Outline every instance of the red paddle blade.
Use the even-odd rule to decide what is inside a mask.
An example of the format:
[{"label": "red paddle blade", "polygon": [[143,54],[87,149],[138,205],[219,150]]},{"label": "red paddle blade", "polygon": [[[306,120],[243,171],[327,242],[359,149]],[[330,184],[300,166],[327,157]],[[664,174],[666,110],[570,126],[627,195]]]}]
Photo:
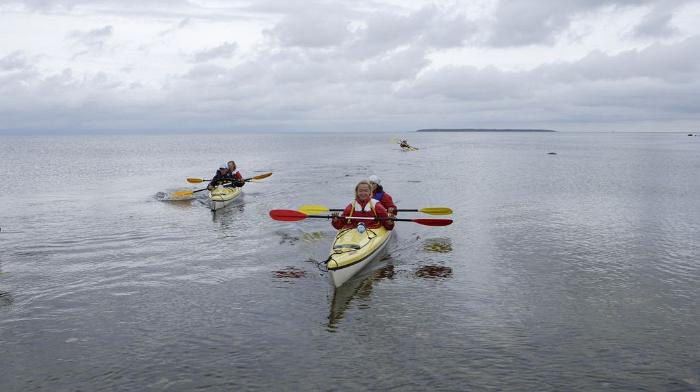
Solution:
[{"label": "red paddle blade", "polygon": [[453,223],[453,219],[431,219],[427,218],[423,219],[421,218],[417,218],[419,219],[412,219],[413,222],[429,226],[445,226],[449,225]]},{"label": "red paddle blade", "polygon": [[307,218],[307,214],[293,210],[289,210],[277,209],[275,210],[270,210],[269,214],[272,219],[282,221],[297,221],[302,220]]}]

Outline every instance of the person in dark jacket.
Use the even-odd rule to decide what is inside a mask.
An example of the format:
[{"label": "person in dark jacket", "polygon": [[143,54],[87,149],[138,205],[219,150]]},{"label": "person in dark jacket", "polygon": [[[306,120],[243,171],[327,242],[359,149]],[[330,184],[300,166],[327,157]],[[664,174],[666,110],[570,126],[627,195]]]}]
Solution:
[{"label": "person in dark jacket", "polygon": [[220,185],[224,185],[224,187],[241,187],[246,184],[240,172],[236,171],[236,165],[234,161],[230,161],[226,163],[221,165],[207,187],[208,190],[212,190],[216,187]]}]

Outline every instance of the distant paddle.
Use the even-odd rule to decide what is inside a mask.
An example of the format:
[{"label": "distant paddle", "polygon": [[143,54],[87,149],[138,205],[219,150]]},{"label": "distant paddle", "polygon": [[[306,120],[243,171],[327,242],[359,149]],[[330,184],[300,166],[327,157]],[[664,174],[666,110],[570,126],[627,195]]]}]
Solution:
[{"label": "distant paddle", "polygon": [[[294,210],[290,210],[276,209],[269,212],[270,217],[275,220],[282,221],[298,221],[310,218],[318,218],[329,219],[334,217],[331,215],[314,215],[306,214],[302,212]],[[447,226],[454,222],[452,219],[409,219],[389,218],[357,217],[342,217],[343,219],[362,220],[367,220],[371,221],[378,220],[391,220],[397,222],[412,222],[428,226]]]},{"label": "distant paddle", "polygon": [[[248,182],[254,180],[258,180],[266,178],[272,175],[273,174],[272,172],[268,172],[268,173],[261,174],[256,176],[244,179],[244,181]],[[192,183],[203,183],[201,182],[211,181],[210,179],[192,178],[187,178],[187,182]]]},{"label": "distant paddle", "polygon": [[[449,215],[453,213],[452,209],[445,207],[425,207],[427,208],[415,209],[398,209],[397,212],[419,212],[431,215]],[[332,209],[322,205],[303,205],[298,208],[298,211],[308,214],[317,214],[326,212],[339,211],[343,211],[343,209]]]},{"label": "distant paddle", "polygon": [[[171,195],[176,198],[191,197],[194,193],[201,192],[207,190],[207,188],[201,188],[203,189],[191,190],[184,190],[175,192]],[[244,179],[245,182],[252,182],[252,181],[264,179],[272,175],[273,173],[270,172]],[[191,183],[199,183],[211,180],[209,180],[198,178],[187,178],[187,181]]]}]

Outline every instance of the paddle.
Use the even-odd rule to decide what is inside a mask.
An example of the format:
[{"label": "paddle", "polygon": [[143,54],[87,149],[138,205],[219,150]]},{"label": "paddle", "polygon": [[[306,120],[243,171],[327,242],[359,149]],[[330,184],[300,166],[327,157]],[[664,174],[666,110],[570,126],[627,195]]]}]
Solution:
[{"label": "paddle", "polygon": [[[273,173],[270,172],[262,174],[259,175],[244,179],[244,181],[248,182],[254,180],[258,180],[266,178],[272,175],[272,174]],[[199,183],[208,181],[212,181],[210,179],[192,178],[187,178],[187,182],[192,183]]]},{"label": "paddle", "polygon": [[[294,210],[284,210],[279,209],[275,210],[271,210],[269,213],[272,219],[282,221],[297,221],[309,218],[322,218],[329,219],[333,217],[332,215],[314,215],[306,214],[302,212]],[[366,220],[391,220],[401,222],[412,222],[429,226],[443,226],[450,225],[453,221],[450,219],[410,219],[388,218],[358,217],[342,217],[343,219]]]},{"label": "paddle", "polygon": [[[398,209],[397,212],[419,212],[432,215],[449,215],[453,213],[452,209],[445,207],[425,207],[427,208],[415,209]],[[327,212],[332,211],[343,211],[343,209],[331,209],[325,206],[321,205],[303,205],[298,208],[298,211],[308,214],[315,214]]]},{"label": "paddle", "polygon": [[[174,192],[172,196],[179,197],[184,197],[191,196],[195,193],[207,190],[207,187],[202,189],[194,190],[186,190]],[[266,178],[273,174],[269,172],[263,174],[244,179],[245,182],[250,182],[254,180],[258,180]],[[191,183],[199,183],[211,180],[207,180],[198,178],[188,178],[187,181]]]}]

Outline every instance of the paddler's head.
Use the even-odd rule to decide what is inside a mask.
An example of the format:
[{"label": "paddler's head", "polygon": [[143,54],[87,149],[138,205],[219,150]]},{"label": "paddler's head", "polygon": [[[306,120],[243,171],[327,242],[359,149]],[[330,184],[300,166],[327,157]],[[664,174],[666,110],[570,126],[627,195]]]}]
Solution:
[{"label": "paddler's head", "polygon": [[369,182],[363,180],[358,183],[355,188],[355,196],[358,201],[367,201],[370,199],[372,192],[371,186]]},{"label": "paddler's head", "polygon": [[222,163],[219,168],[219,171],[225,174],[228,170],[228,165],[226,163]]},{"label": "paddler's head", "polygon": [[374,192],[381,183],[381,181],[379,177],[375,175],[371,175],[368,180],[369,183],[371,187],[372,192]]},{"label": "paddler's head", "polygon": [[227,164],[227,168],[232,172],[234,172],[236,169],[236,163],[233,161],[228,161]]}]

